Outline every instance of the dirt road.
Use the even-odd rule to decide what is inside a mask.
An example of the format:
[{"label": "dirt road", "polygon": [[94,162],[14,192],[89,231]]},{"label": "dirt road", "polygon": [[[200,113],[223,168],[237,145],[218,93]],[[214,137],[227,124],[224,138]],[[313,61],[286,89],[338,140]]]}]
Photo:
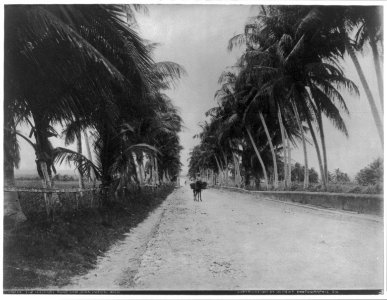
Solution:
[{"label": "dirt road", "polygon": [[383,289],[383,222],[355,214],[310,208],[269,200],[246,194],[211,189],[203,191],[203,202],[194,202],[192,194],[188,187],[182,187],[169,196],[167,200],[141,224],[130,232],[125,240],[115,245],[105,256],[101,257],[95,270],[84,276],[75,278],[72,284],[62,289],[79,289],[170,290],[178,290],[293,289]]}]

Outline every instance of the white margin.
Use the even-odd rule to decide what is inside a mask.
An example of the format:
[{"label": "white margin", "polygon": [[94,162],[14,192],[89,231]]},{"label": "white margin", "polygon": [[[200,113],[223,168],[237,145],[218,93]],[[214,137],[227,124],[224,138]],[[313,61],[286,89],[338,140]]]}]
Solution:
[{"label": "white margin", "polygon": [[[4,4],[99,4],[103,3],[126,4],[134,3],[139,4],[181,4],[188,5],[193,4],[216,5],[259,5],[263,4],[290,5],[362,5],[366,6],[371,5],[380,5],[384,7],[384,30],[386,27],[386,0],[374,0],[370,1],[356,0],[345,1],[341,0],[327,0],[323,1],[317,0],[312,0],[308,1],[302,0],[292,0],[273,1],[263,0],[259,1],[255,0],[195,0],[143,0],[113,1],[109,0],[101,1],[84,0],[78,1],[72,0],[64,0],[60,1],[54,0],[28,1],[12,0],[1,0],[0,15],[1,28],[0,33],[1,46],[0,50],[1,56],[0,60],[1,64],[0,79],[2,88],[0,98],[1,111],[0,118],[0,126],[3,126],[4,72]],[[80,294],[70,295],[72,294],[62,295],[55,294],[47,295],[38,294],[18,295],[1,295],[5,299],[53,299],[136,299],[387,299],[386,280],[386,256],[384,258],[384,295],[373,296],[355,295],[334,295],[326,296],[304,295],[293,295],[289,296],[279,295],[228,295],[224,296],[210,295],[107,295],[109,294],[95,295],[90,294],[84,295]],[[386,222],[384,218],[384,253],[386,254]],[[3,262],[3,238],[0,238],[0,252],[1,262]],[[3,272],[1,267],[0,277],[2,292],[3,290]],[[0,186],[3,190],[3,170],[0,174]],[[0,133],[0,142],[3,146],[3,131],[1,128]],[[3,167],[3,152],[1,149],[0,154],[0,163]],[[387,34],[385,29],[384,32],[384,41],[386,41]],[[384,204],[384,216],[386,216],[387,208]],[[2,234],[3,226],[3,222],[1,221],[0,229]],[[387,181],[384,175],[384,186],[386,186]],[[384,65],[384,75],[386,75],[386,65]],[[387,135],[384,130],[384,140],[386,140]],[[3,213],[3,205],[0,205],[2,215]],[[3,193],[1,193],[0,200],[3,200]],[[384,83],[386,83],[386,76],[384,76]]]}]

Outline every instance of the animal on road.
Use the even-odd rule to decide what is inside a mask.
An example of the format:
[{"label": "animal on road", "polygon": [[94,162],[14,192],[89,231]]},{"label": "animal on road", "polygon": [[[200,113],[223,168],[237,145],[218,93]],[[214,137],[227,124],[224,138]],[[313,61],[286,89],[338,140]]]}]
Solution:
[{"label": "animal on road", "polygon": [[193,191],[194,197],[194,201],[202,201],[201,192],[204,188],[205,190],[207,186],[207,183],[200,180],[198,180],[195,182],[190,184],[190,186]]}]

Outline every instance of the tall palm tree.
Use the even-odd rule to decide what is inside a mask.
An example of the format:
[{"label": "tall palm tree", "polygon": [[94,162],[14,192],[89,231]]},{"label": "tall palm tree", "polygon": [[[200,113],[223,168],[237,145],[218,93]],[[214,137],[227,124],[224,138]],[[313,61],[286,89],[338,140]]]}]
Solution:
[{"label": "tall palm tree", "polygon": [[361,8],[357,7],[356,9],[360,14],[358,22],[362,24],[356,34],[356,44],[357,48],[363,48],[365,41],[369,40],[368,41],[372,50],[373,57],[379,92],[380,104],[383,112],[384,106],[383,77],[381,69],[381,62],[382,62],[380,58],[381,54],[379,49],[378,44],[383,44],[383,30],[382,26],[383,22],[383,8],[380,6],[369,6]]},{"label": "tall palm tree", "polygon": [[[7,62],[5,66],[5,83],[7,94],[7,101],[13,101],[19,106],[24,107],[25,114],[23,118],[33,120],[34,134],[36,138],[38,167],[41,171],[47,184],[51,185],[50,178],[44,175],[51,173],[53,153],[49,143],[47,134],[49,126],[54,123],[73,116],[82,116],[96,100],[107,101],[109,92],[112,86],[107,79],[113,80],[117,83],[124,78],[105,56],[80,34],[80,28],[85,28],[85,18],[91,18],[97,15],[93,6],[83,18],[78,19],[82,6],[7,6],[5,13],[6,20],[5,33],[5,56]],[[97,6],[97,10],[105,12],[106,22],[114,21],[117,12],[110,11],[105,7]],[[47,90],[47,82],[51,84]],[[121,21],[116,20],[116,24]]]},{"label": "tall palm tree", "polygon": [[[216,95],[221,109],[217,112],[220,113],[222,122],[220,128],[222,128],[222,132],[229,131],[235,131],[232,136],[241,138],[246,133],[254,149],[261,167],[265,180],[267,190],[268,188],[268,178],[265,165],[252,135],[251,130],[250,122],[246,122],[246,116],[248,109],[246,111],[246,104],[250,100],[251,92],[246,95],[246,92],[238,93],[235,92],[238,77],[239,76],[231,71],[227,71],[222,74],[218,82],[223,84],[222,85],[221,89],[217,91]],[[276,159],[273,158],[275,179],[277,177]],[[271,139],[266,127],[265,131],[266,137],[269,137],[269,143],[271,143]],[[262,117],[261,122],[266,126],[266,123]],[[240,72],[240,67],[234,66],[234,69],[238,69]],[[272,152],[272,158],[273,156],[273,150]]]},{"label": "tall palm tree", "polygon": [[[344,123],[333,101],[337,102],[348,113],[344,101],[336,86],[346,87],[351,91],[357,92],[356,86],[344,76],[332,55],[343,55],[343,50],[333,42],[340,37],[339,32],[334,35],[330,34],[328,39],[326,33],[328,29],[324,28],[316,28],[307,22],[305,16],[313,15],[314,10],[307,7],[268,6],[262,9],[265,13],[260,15],[245,27],[246,37],[242,40],[246,41],[248,54],[244,56],[255,68],[246,68],[251,73],[251,69],[259,74],[255,75],[256,81],[262,78],[266,79],[258,90],[261,95],[267,95],[283,107],[287,103],[298,101],[303,114],[307,119],[317,153],[324,186],[326,185],[327,163],[321,113],[325,114],[342,132],[347,133]],[[317,125],[320,131],[323,147],[324,164],[322,160],[320,151],[312,123],[317,118]],[[233,38],[230,42],[230,49],[234,45],[240,43],[241,38]],[[308,90],[314,91],[310,96]],[[282,101],[289,98],[290,102]]]},{"label": "tall palm tree", "polygon": [[[381,106],[383,111],[383,95],[382,78],[380,69],[380,53],[378,49],[378,44],[383,48],[382,31],[382,12],[381,7],[373,6],[356,6],[350,7],[348,6],[334,7],[315,6],[302,20],[306,32],[313,34],[316,28],[324,28],[327,37],[333,41],[341,48],[340,51],[332,51],[328,54],[331,59],[342,58],[344,50],[346,50],[354,64],[367,97],[382,145],[383,145],[383,123],[374,98],[363,70],[356,55],[356,49],[362,49],[366,40],[370,44],[373,55],[378,84]],[[350,38],[354,35],[355,39]]]}]

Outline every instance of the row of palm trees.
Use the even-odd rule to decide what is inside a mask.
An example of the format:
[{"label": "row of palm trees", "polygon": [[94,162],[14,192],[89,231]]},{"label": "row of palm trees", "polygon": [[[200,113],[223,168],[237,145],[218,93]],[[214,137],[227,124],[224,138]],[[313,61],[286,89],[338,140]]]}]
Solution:
[{"label": "row of palm trees", "polygon": [[[352,59],[369,102],[381,143],[383,146],[383,90],[381,69],[383,44],[382,37],[382,8],[374,6],[359,7],[339,6],[261,6],[257,15],[248,21],[243,33],[230,38],[228,49],[243,45],[245,50],[237,62],[221,74],[219,81],[221,87],[215,95],[218,105],[205,113],[209,120],[205,122],[199,135],[200,143],[191,153],[189,173],[193,175],[201,170],[208,168],[219,174],[221,181],[228,178],[229,164],[234,166],[236,185],[240,183],[240,163],[247,184],[250,174],[265,180],[267,189],[271,177],[274,188],[278,188],[280,175],[286,188],[291,184],[291,146],[301,142],[304,154],[304,189],[309,186],[307,143],[312,142],[318,158],[321,182],[325,190],[328,179],[328,162],[323,119],[327,119],[347,137],[349,133],[343,119],[343,114],[350,114],[341,91],[345,90],[354,95],[359,95],[358,87],[345,75],[341,65],[346,54]],[[358,53],[368,46],[372,49],[376,75],[378,79],[378,89],[381,109],[378,109],[373,95],[358,60]],[[279,164],[282,168],[282,173],[278,175]]]},{"label": "row of palm trees", "polygon": [[[154,62],[151,55],[155,45],[140,38],[134,29],[136,24],[135,12],[147,10],[143,5],[6,5],[5,10],[5,44],[4,150],[5,184],[11,187],[14,183],[14,169],[20,161],[17,137],[24,139],[31,145],[36,155],[36,167],[45,188],[52,188],[56,164],[67,162],[75,164],[80,176],[80,187],[84,187],[82,177],[92,176],[101,181],[102,190],[107,190],[113,187],[124,187],[131,183],[144,184],[146,173],[152,173],[152,183],[157,184],[161,179],[172,180],[177,177],[180,169],[180,144],[178,135],[182,125],[182,120],[177,109],[163,91],[172,87],[185,72],[181,66],[172,62]],[[50,137],[65,137],[66,144],[77,142],[77,151],[51,146]],[[18,129],[20,125],[29,126],[30,136],[23,135]],[[86,142],[88,156],[82,154],[82,131]],[[59,135],[54,128],[63,128],[63,132]],[[109,202],[106,192],[102,202]],[[50,198],[48,193],[46,201],[49,207]],[[93,141],[90,151],[89,139]]]}]

